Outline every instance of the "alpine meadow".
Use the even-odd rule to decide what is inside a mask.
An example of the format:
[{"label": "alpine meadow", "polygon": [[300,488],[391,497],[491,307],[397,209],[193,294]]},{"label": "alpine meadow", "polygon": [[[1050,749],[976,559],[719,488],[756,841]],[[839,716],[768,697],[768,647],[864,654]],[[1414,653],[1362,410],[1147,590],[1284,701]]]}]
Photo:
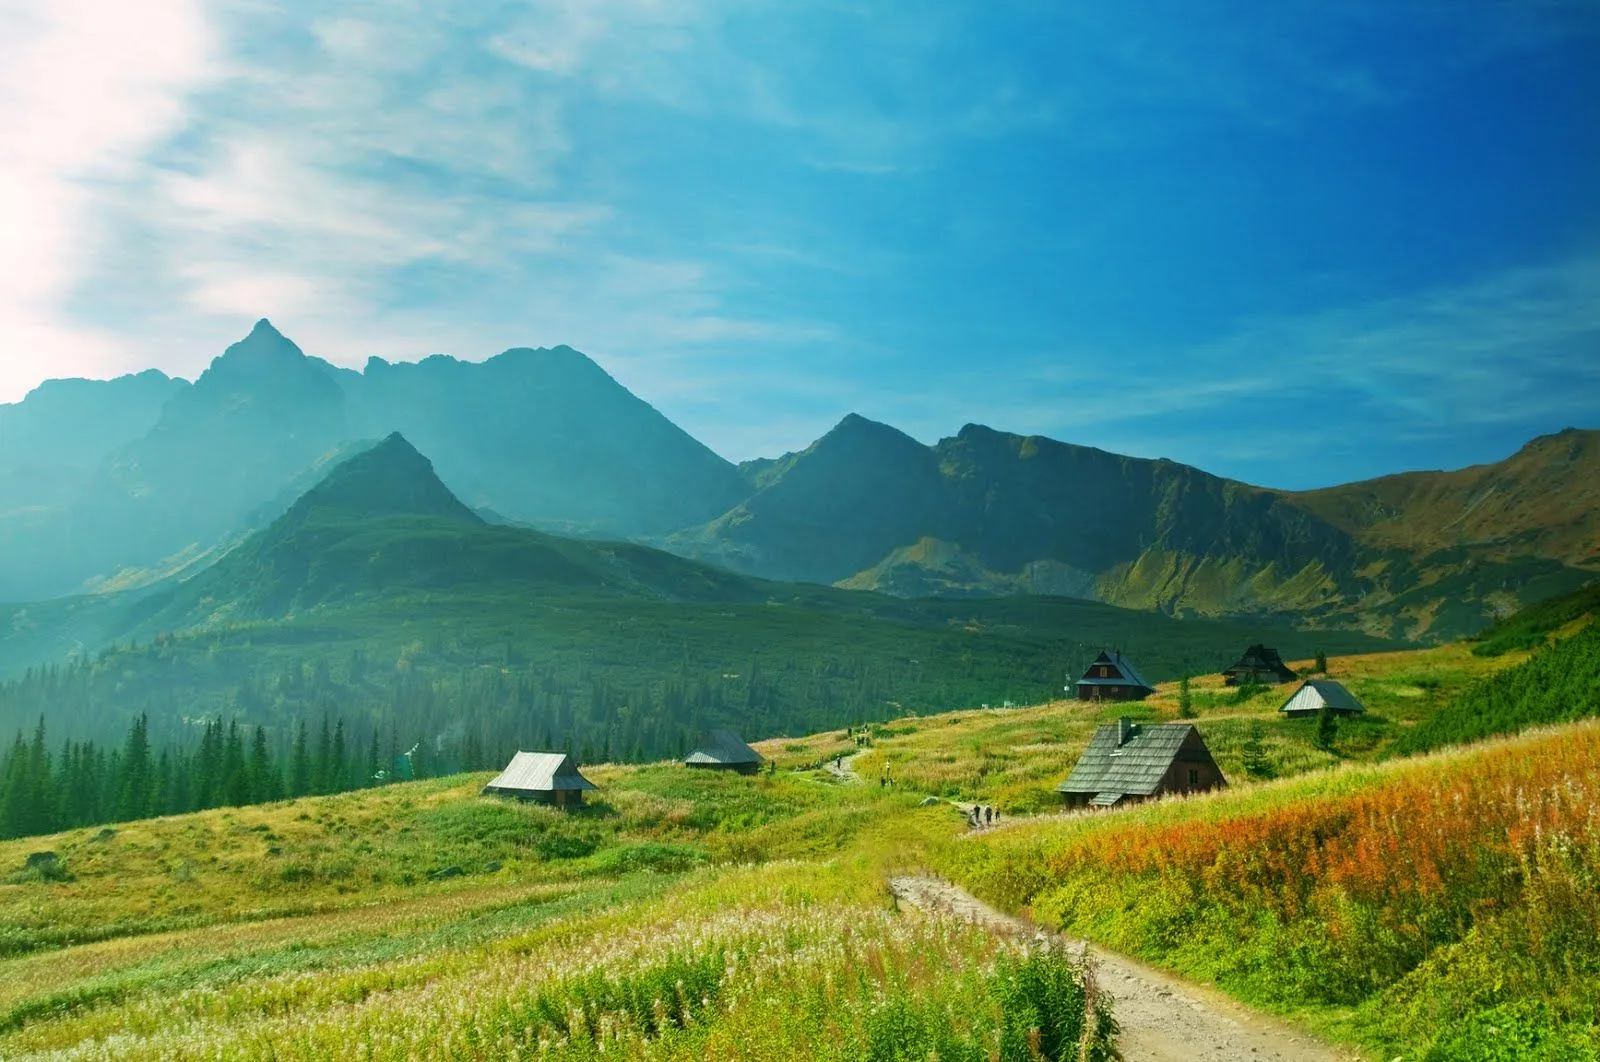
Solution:
[{"label": "alpine meadow", "polygon": [[1188,5],[593,1],[147,0],[131,5],[0,3],[0,1054],[5,1062],[600,1062],[1600,1062],[1600,83],[1600,9],[1559,3]]}]

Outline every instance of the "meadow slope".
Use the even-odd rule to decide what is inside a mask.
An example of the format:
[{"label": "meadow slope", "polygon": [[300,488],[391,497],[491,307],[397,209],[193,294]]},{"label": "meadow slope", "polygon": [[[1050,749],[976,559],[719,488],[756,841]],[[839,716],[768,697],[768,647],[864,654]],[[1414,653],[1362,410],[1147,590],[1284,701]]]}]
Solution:
[{"label": "meadow slope", "polygon": [[[1191,684],[1191,706],[1235,787],[1223,795],[1086,818],[1056,814],[1053,789],[1098,724],[1120,709],[1066,702],[1036,708],[975,710],[759,743],[776,769],[755,777],[714,777],[669,764],[585,768],[602,790],[593,806],[570,816],[478,796],[485,773],[0,842],[0,1058],[411,1058],[531,1057],[793,1058],[969,1059],[1063,1057],[1087,1036],[1089,1057],[1105,1057],[1115,1007],[1094,1009],[1071,957],[941,919],[898,917],[885,880],[938,866],[986,898],[1271,1006],[1346,1042],[1381,1046],[1389,1058],[1450,1057],[1422,1031],[1450,990],[1491,984],[1500,997],[1471,1003],[1463,1021],[1498,1020],[1500,1005],[1548,1038],[1582,1028],[1589,957],[1570,937],[1588,928],[1571,890],[1593,882],[1594,836],[1572,826],[1573,808],[1591,807],[1599,730],[1592,724],[1429,759],[1379,763],[1400,737],[1479,680],[1519,665],[1527,651],[1484,657],[1460,647],[1331,659],[1330,670],[1368,702],[1373,718],[1341,727],[1331,752],[1315,747],[1314,727],[1273,718],[1283,691],[1242,698],[1208,678]],[[1073,863],[1076,850],[1143,852],[1163,829],[1187,843],[1191,868],[1233,843],[1240,819],[1261,819],[1264,841],[1333,837],[1337,825],[1377,820],[1340,810],[1356,799],[1398,815],[1424,796],[1449,813],[1446,853],[1483,841],[1473,830],[1558,824],[1576,847],[1538,840],[1496,852],[1507,879],[1492,893],[1481,876],[1422,897],[1450,903],[1370,915],[1397,943],[1376,945],[1385,965],[1338,982],[1369,991],[1366,998],[1283,998],[1281,987],[1251,979],[1274,918],[1282,941],[1316,939],[1314,916],[1339,905],[1314,890],[1303,908],[1276,906],[1269,874],[1249,912],[1217,906],[1204,890],[1183,892],[1145,865]],[[1212,950],[1162,950],[1134,931],[1149,911],[1192,929]],[[968,840],[951,801],[995,803],[1015,825]],[[1517,769],[1546,792],[1575,794],[1566,803],[1532,802],[1525,821],[1502,798]],[[1475,967],[1515,935],[1533,965],[1497,982]],[[1526,991],[1557,960],[1570,962],[1556,1007],[1537,1010]],[[1498,815],[1460,815],[1447,786],[1469,785]],[[1138,714],[1171,719],[1179,710],[1176,684],[1165,684]],[[1242,767],[1252,740],[1279,781],[1253,780]],[[853,753],[856,777],[836,778],[823,764]],[[1537,918],[1496,918],[1531,897]],[[1088,888],[1101,907],[1062,899]],[[1310,950],[1316,961],[1358,961]]]}]

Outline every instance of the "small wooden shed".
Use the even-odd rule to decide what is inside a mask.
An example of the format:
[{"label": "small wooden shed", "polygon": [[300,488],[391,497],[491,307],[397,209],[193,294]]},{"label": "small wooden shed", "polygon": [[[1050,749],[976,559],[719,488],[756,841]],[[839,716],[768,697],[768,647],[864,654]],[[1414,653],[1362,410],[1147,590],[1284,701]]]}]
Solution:
[{"label": "small wooden shed", "polygon": [[762,756],[731,731],[724,729],[711,730],[702,743],[684,761],[687,767],[702,769],[732,771],[744,774],[756,773],[765,762]]},{"label": "small wooden shed", "polygon": [[1134,701],[1146,699],[1155,689],[1143,679],[1131,662],[1119,651],[1102,651],[1076,683],[1077,698],[1081,701]]},{"label": "small wooden shed", "polygon": [[1196,726],[1190,723],[1139,724],[1126,717],[1116,723],[1100,725],[1068,778],[1058,788],[1066,807],[1108,807],[1150,799],[1168,793],[1197,792],[1226,787],[1226,780],[1209,752]]},{"label": "small wooden shed", "polygon": [[562,808],[582,805],[584,791],[597,790],[596,786],[581,774],[569,755],[562,753],[519,751],[501,774],[484,787],[482,793],[509,796]]},{"label": "small wooden shed", "polygon": [[1297,674],[1284,662],[1276,649],[1260,644],[1256,644],[1249,647],[1239,661],[1223,672],[1226,685],[1235,686],[1252,682],[1263,685],[1272,685],[1295,680]]},{"label": "small wooden shed", "polygon": [[1278,710],[1291,718],[1302,718],[1319,714],[1324,707],[1339,715],[1357,715],[1365,712],[1365,707],[1347,688],[1337,681],[1329,679],[1307,680]]}]

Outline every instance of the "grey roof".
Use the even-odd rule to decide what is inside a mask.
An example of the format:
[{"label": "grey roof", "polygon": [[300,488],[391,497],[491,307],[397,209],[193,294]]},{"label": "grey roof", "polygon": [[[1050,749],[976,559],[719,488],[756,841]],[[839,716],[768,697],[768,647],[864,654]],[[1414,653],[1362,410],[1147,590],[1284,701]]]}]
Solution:
[{"label": "grey roof", "polygon": [[700,746],[685,759],[685,763],[706,765],[715,764],[729,765],[758,764],[764,762],[762,757],[740,738],[729,730],[719,729],[710,732]]},{"label": "grey roof", "polygon": [[501,774],[485,786],[485,791],[518,792],[551,792],[556,791],[595,790],[596,786],[581,775],[569,756],[561,753],[525,752],[519,751]]},{"label": "grey roof", "polygon": [[1329,679],[1307,680],[1278,710],[1293,713],[1319,711],[1324,704],[1337,711],[1356,712],[1365,712],[1365,707],[1350,691],[1337,681]]},{"label": "grey roof", "polygon": [[[1154,692],[1154,686],[1144,680],[1128,658],[1120,652],[1112,652],[1102,651],[1077,682],[1078,685],[1101,686],[1131,684],[1141,686]],[[1101,664],[1110,664],[1118,669],[1123,678],[1091,678],[1088,673]]]},{"label": "grey roof", "polygon": [[1122,745],[1118,746],[1119,723],[1099,725],[1069,777],[1056,788],[1061,792],[1098,794],[1095,802],[1100,803],[1110,794],[1151,795],[1156,791],[1162,779],[1172,765],[1182,744],[1197,728],[1189,723],[1134,724],[1132,736]]},{"label": "grey roof", "polygon": [[1276,649],[1258,643],[1248,647],[1240,660],[1230,667],[1227,671],[1243,670],[1260,671],[1272,671],[1293,676],[1294,672],[1285,663]]}]

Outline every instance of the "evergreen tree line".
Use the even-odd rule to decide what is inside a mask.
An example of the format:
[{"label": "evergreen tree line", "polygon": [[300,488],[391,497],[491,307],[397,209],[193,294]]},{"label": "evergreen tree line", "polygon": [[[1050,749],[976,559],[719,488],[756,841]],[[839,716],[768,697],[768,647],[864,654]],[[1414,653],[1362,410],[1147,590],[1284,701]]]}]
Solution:
[{"label": "evergreen tree line", "polygon": [[1396,748],[1402,753],[1417,753],[1447,745],[1467,743],[1495,735],[1513,733],[1535,725],[1559,723],[1600,715],[1600,618],[1572,636],[1544,646],[1525,662],[1470,685],[1437,714],[1403,735]]},{"label": "evergreen tree line", "polygon": [[[731,671],[700,672],[685,662],[646,682],[596,668],[457,666],[421,655],[406,670],[370,667],[359,649],[341,659],[281,660],[275,669],[262,668],[260,658],[192,653],[156,644],[100,660],[37,668],[0,687],[0,733],[30,731],[41,714],[49,719],[56,737],[116,746],[139,715],[147,717],[151,745],[186,747],[193,739],[192,715],[231,718],[266,727],[275,757],[288,756],[287,737],[300,719],[343,718],[359,743],[375,732],[402,752],[414,745],[432,773],[499,768],[518,750],[566,750],[583,762],[644,762],[685,755],[710,728],[729,727],[751,740],[784,733],[799,734],[901,714],[909,705],[896,699],[904,679],[869,658],[845,657],[816,661],[759,658]],[[959,693],[929,682],[930,699],[941,706],[968,703]]]},{"label": "evergreen tree line", "polygon": [[45,834],[70,829],[226,806],[239,806],[307,795],[341,792],[415,775],[411,757],[386,755],[375,731],[362,749],[350,743],[342,718],[330,724],[326,716],[315,739],[302,720],[285,748],[275,750],[265,727],[216,720],[205,723],[199,741],[191,747],[173,744],[156,749],[151,743],[148,717],[141,715],[133,721],[123,742],[109,747],[89,741],[68,740],[52,751],[43,717],[27,739],[19,732],[0,763],[0,839]]}]

